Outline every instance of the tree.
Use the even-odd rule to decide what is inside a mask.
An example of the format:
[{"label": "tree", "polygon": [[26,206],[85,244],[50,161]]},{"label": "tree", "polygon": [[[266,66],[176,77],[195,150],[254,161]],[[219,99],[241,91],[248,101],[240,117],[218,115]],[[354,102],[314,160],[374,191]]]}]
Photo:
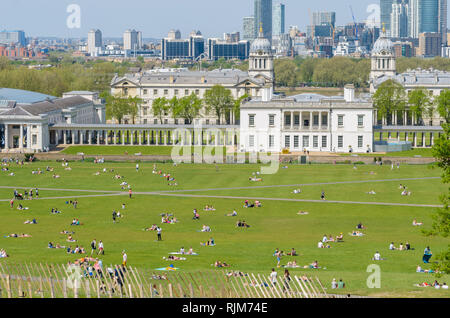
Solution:
[{"label": "tree", "polygon": [[388,80],[380,85],[373,97],[373,103],[377,111],[378,115],[378,119],[380,119],[391,114],[395,111],[404,110],[406,102],[405,91],[402,85],[397,82],[393,80]]},{"label": "tree", "polygon": [[448,89],[444,89],[446,90],[442,90],[440,95],[437,99],[437,110],[440,116],[445,119],[446,123],[450,123],[450,90]]},{"label": "tree", "polygon": [[152,108],[153,116],[158,117],[160,121],[161,124],[163,124],[163,118],[165,115],[165,114],[169,112],[169,101],[164,97],[160,98],[158,98],[154,100],[152,104]]},{"label": "tree", "polygon": [[235,100],[234,103],[233,113],[234,113],[235,120],[239,120],[240,118],[240,108],[243,101],[249,98],[250,97],[246,94],[244,94],[244,95]]},{"label": "tree", "polygon": [[180,105],[180,101],[175,95],[173,98],[169,100],[168,107],[170,113],[173,119],[176,120],[179,116],[181,112]]},{"label": "tree", "polygon": [[179,102],[179,115],[183,118],[189,123],[187,124],[192,124],[193,120],[198,116],[202,107],[202,102],[193,92],[190,96],[186,96],[180,99]]},{"label": "tree", "polygon": [[129,115],[130,116],[132,120],[132,124],[135,124],[135,118],[137,117],[140,106],[142,103],[142,99],[136,96],[134,97],[129,96],[127,100],[126,98],[126,105],[127,115]]},{"label": "tree", "polygon": [[[450,183],[450,124],[448,121],[442,125],[444,133],[436,140],[432,150],[433,154],[437,161],[437,165],[443,170],[442,179],[443,183],[447,184]],[[441,201],[443,204],[443,208],[437,209],[435,213],[432,215],[433,221],[431,230],[424,230],[423,233],[430,236],[432,235],[437,236],[448,237],[450,233],[450,189],[446,194],[441,195]],[[449,274],[450,272],[450,246],[448,246],[447,250],[442,252],[437,255],[437,263],[433,264],[433,270],[439,274],[436,275]]]},{"label": "tree", "polygon": [[208,111],[214,111],[218,119],[219,124],[221,123],[221,119],[223,114],[228,110],[232,109],[234,104],[232,95],[230,90],[225,88],[220,85],[215,85],[210,89],[205,92],[204,99],[204,103]]},{"label": "tree", "polygon": [[276,60],[275,61],[274,65],[275,75],[277,85],[292,88],[296,86],[297,80],[297,68],[296,64],[292,60],[286,59]]},{"label": "tree", "polygon": [[122,96],[118,95],[117,96],[107,95],[105,99],[106,103],[106,114],[107,118],[117,120],[119,124],[121,124],[123,119],[128,112],[127,102],[126,99],[122,98]]},{"label": "tree", "polygon": [[408,98],[408,102],[411,111],[415,116],[417,120],[421,121],[424,113],[430,115],[430,109],[434,107],[431,102],[428,92],[429,91],[425,89],[419,88],[410,92]]}]

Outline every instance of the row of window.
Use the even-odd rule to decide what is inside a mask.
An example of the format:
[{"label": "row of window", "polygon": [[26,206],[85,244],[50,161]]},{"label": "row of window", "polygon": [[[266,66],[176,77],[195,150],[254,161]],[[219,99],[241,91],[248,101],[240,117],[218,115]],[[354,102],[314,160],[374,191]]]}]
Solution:
[{"label": "row of window", "polygon": [[[364,127],[364,115],[358,115],[357,118],[357,123],[360,128]],[[338,127],[344,127],[344,116],[346,115],[338,115]]]},{"label": "row of window", "polygon": [[[249,114],[249,127],[255,127],[255,114]],[[364,127],[364,115],[358,115],[357,119],[358,127]],[[322,115],[321,120],[321,126],[328,126],[328,115]],[[300,125],[300,115],[293,115],[293,123],[296,127]],[[313,120],[312,125],[317,127],[319,124],[319,115],[312,115]],[[338,126],[342,128],[344,125],[344,115],[338,115]],[[275,126],[275,115],[271,114],[269,116],[269,126]],[[291,116],[285,116],[285,126],[291,126]],[[304,119],[303,126],[310,127],[310,119]]]},{"label": "row of window", "polygon": [[[185,88],[184,93],[185,96],[189,96],[191,93],[192,92],[188,89],[186,89]],[[178,89],[174,89],[173,92],[174,95],[177,96],[179,95],[180,90]],[[157,89],[153,89],[153,95],[157,95],[159,94],[159,90]],[[164,89],[163,91],[163,95],[169,95],[169,91],[168,89]],[[198,95],[200,94],[200,90],[198,89],[192,90],[197,96]],[[143,95],[148,95],[148,89],[143,89]]]},{"label": "row of window", "polygon": [[[302,143],[300,148],[300,136],[296,135],[292,136],[286,134],[284,142],[284,148],[291,148],[292,145],[294,149],[305,148],[311,148],[310,141],[310,136],[306,135],[302,136]],[[319,136],[312,136],[312,148],[319,148]],[[320,140],[321,144],[321,148],[327,148],[327,144],[328,140],[327,136],[321,136]],[[338,143],[337,148],[344,148],[344,136],[340,135],[338,138]],[[275,135],[269,135],[269,148],[273,148],[275,145]],[[250,134],[249,139],[249,147],[255,147],[255,136]],[[363,148],[364,142],[364,136],[358,136],[358,148]],[[293,142],[291,145],[291,140]]]}]

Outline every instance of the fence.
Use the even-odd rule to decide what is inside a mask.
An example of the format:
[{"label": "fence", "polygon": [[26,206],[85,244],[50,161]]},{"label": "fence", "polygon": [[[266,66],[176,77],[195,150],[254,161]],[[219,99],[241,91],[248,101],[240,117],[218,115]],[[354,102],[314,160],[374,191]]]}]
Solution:
[{"label": "fence", "polygon": [[289,283],[283,277],[277,279],[277,284],[272,284],[270,278],[259,274],[234,272],[231,276],[225,271],[191,272],[169,271],[163,274],[128,266],[124,268],[116,265],[90,272],[85,268],[73,265],[49,264],[0,264],[0,297],[7,298],[128,298],[330,298],[318,278],[291,276]]}]

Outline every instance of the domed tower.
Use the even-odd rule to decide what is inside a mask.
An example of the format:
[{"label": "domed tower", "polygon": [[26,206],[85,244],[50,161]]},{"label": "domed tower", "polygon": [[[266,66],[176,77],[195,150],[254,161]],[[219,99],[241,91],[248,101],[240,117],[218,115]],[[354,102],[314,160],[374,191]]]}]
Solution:
[{"label": "domed tower", "polygon": [[270,41],[264,37],[262,25],[261,25],[258,37],[252,42],[250,50],[249,59],[249,76],[254,78],[263,77],[269,82],[273,85],[274,81],[274,70],[273,55]]},{"label": "domed tower", "polygon": [[396,76],[396,61],[393,44],[390,39],[386,37],[385,29],[383,26],[383,30],[381,35],[375,43],[372,51],[371,60],[371,67],[370,80],[371,82],[375,79],[383,75],[392,76]]}]

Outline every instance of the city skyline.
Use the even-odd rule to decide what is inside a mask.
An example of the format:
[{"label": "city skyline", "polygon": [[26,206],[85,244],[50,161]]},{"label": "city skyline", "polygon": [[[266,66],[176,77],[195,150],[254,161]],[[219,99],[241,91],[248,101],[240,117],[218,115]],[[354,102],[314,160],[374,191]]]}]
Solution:
[{"label": "city skyline", "polygon": [[[86,38],[90,29],[101,29],[104,38],[113,37],[121,37],[124,31],[128,29],[141,29],[144,38],[161,38],[166,36],[170,29],[180,29],[184,38],[193,30],[199,30],[207,37],[217,37],[225,32],[242,31],[242,17],[253,15],[254,0],[241,1],[233,0],[225,2],[213,2],[205,0],[195,0],[188,3],[178,0],[168,0],[162,3],[158,1],[150,1],[143,3],[137,0],[129,0],[126,4],[112,5],[113,1],[100,0],[93,2],[86,0],[66,0],[57,2],[53,0],[38,0],[31,2],[20,0],[3,0],[2,5],[3,9],[0,13],[0,29],[17,29],[24,30],[28,36],[51,36],[71,38]],[[319,0],[313,3],[295,0],[285,0],[286,10],[286,28],[292,25],[299,26],[301,30],[306,31],[306,26],[311,23],[308,11],[336,11],[336,25],[342,25],[353,22],[349,6],[352,6],[357,22],[364,22],[372,13],[366,11],[370,4],[379,4],[379,0],[348,0],[345,5],[338,5],[332,0]],[[78,4],[81,8],[81,27],[72,29],[67,27],[66,21],[70,14],[66,12],[69,4]],[[22,10],[25,6],[28,10]]]}]

